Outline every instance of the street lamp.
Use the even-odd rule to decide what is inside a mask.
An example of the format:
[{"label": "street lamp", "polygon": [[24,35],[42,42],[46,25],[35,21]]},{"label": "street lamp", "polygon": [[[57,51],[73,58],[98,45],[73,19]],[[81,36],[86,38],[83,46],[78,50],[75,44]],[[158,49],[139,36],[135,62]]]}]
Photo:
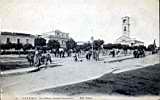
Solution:
[{"label": "street lamp", "polygon": [[92,58],[93,56],[93,45],[94,37],[92,35],[91,39],[92,45]]}]

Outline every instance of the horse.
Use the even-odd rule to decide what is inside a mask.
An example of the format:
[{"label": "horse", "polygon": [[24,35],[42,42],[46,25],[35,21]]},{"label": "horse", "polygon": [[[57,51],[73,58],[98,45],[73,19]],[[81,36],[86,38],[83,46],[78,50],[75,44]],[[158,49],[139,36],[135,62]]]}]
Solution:
[{"label": "horse", "polygon": [[28,61],[31,67],[32,66],[34,65],[34,55],[31,53],[29,53],[26,58],[27,58]]}]

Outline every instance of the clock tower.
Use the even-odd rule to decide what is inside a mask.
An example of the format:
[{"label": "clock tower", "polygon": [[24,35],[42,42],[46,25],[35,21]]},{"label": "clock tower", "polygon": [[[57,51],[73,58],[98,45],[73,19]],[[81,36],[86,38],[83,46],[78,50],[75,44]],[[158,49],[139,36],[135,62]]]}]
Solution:
[{"label": "clock tower", "polygon": [[130,36],[130,26],[129,19],[131,19],[127,16],[123,17],[122,18],[122,30],[123,36],[130,37],[129,34]]},{"label": "clock tower", "polygon": [[116,38],[116,43],[118,43],[126,45],[136,45],[136,46],[140,45],[144,45],[144,42],[134,39],[130,37],[130,17],[126,16],[124,17],[122,17],[122,34],[117,40]]}]

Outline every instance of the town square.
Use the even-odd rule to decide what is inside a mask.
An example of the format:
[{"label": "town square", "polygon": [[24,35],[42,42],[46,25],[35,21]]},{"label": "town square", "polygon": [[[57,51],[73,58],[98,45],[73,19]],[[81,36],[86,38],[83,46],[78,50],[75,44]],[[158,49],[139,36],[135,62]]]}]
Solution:
[{"label": "town square", "polygon": [[[104,100],[112,100],[111,98],[105,99],[105,97],[116,97],[115,100],[119,100],[118,97],[125,97],[121,99],[127,100],[131,99],[136,100],[142,100],[140,99],[148,100],[147,96],[151,97],[151,100],[159,100],[160,92],[160,54],[159,31],[159,0],[144,0],[140,1],[136,0],[122,0],[118,1],[114,0],[104,0],[100,1],[96,0],[76,0],[78,1],[70,0],[68,1],[60,0],[61,1],[53,0],[40,1],[36,0],[27,0],[29,1],[22,0],[23,2],[16,0],[11,1],[7,0],[1,0],[0,5],[2,8],[0,12],[0,90],[1,88],[0,96],[2,100],[28,100],[27,97],[39,97],[48,96],[52,97],[56,96],[65,97],[63,96],[71,97],[75,96],[80,97],[76,100],[83,99],[83,100],[94,99],[94,97],[103,97]],[[38,99],[34,98],[30,98],[29,100],[48,100],[49,98]],[[76,98],[69,98],[73,100]]]}]

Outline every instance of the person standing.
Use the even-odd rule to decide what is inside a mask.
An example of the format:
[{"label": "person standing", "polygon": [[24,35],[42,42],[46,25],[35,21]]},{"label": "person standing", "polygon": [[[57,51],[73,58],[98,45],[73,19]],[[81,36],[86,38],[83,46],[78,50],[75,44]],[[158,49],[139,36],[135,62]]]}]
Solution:
[{"label": "person standing", "polygon": [[51,55],[48,53],[47,52],[46,59],[46,64],[47,66],[49,60],[50,64],[52,63]]},{"label": "person standing", "polygon": [[37,50],[35,52],[34,61],[34,65],[39,68],[39,67],[41,64],[40,52]]},{"label": "person standing", "polygon": [[78,62],[76,61],[78,61],[78,57],[76,52],[74,56],[74,61]]}]

